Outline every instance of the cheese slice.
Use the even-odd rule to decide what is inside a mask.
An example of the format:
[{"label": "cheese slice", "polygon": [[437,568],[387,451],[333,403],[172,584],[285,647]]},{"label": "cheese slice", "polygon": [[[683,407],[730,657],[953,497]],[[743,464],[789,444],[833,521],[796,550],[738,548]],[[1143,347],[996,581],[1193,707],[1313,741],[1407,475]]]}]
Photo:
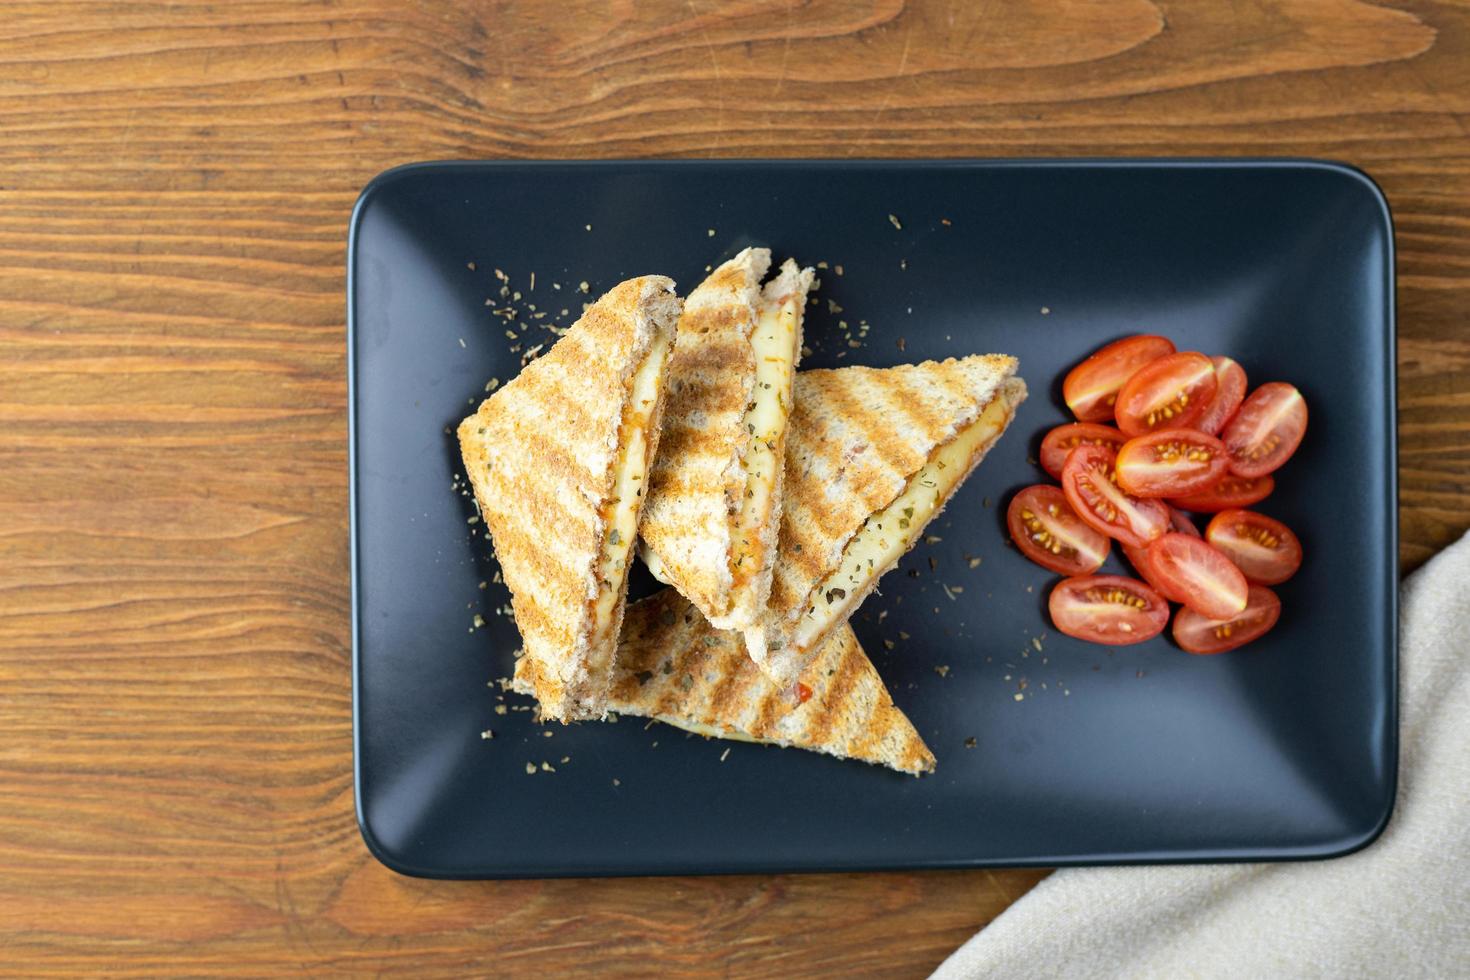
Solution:
[{"label": "cheese slice", "polygon": [[833,624],[846,620],[872,578],[883,573],[911,547],[927,523],[968,471],[973,457],[1000,437],[1009,421],[1009,408],[1003,398],[994,398],[970,425],[934,452],[930,459],[911,477],[902,493],[884,509],[874,514],[847,543],[840,564],[808,595],[807,612],[794,632],[793,641],[798,649],[805,650],[828,633]]},{"label": "cheese slice", "polygon": [[607,504],[607,528],[598,571],[599,590],[594,600],[591,650],[611,649],[611,644],[604,644],[613,625],[613,617],[628,571],[649,463],[648,430],[659,395],[662,377],[671,347],[672,332],[656,338],[630,382],[629,399],[624,410],[612,495]]},{"label": "cheese slice", "polygon": [[730,567],[736,587],[762,565],[761,531],[770,515],[774,500],[778,468],[783,465],[785,437],[796,354],[797,330],[804,294],[798,293],[764,304],[750,339],[756,365],[753,396],[744,418],[748,439],[742,462],[746,488],[732,521]]},{"label": "cheese slice", "polygon": [[[665,724],[705,737],[739,741],[755,744],[781,744],[773,740],[754,737],[747,733],[737,730],[718,727],[674,715],[655,712],[649,716]],[[618,710],[616,704],[613,709]]]},{"label": "cheese slice", "polygon": [[640,555],[651,574],[658,581],[667,585],[672,585],[671,576],[662,561],[652,549],[646,547],[640,550]]}]

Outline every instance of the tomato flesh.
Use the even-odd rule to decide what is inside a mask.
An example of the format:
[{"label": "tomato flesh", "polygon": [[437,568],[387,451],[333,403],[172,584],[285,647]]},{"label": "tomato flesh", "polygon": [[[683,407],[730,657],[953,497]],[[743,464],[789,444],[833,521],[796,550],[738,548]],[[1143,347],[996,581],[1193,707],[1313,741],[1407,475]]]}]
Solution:
[{"label": "tomato flesh", "polygon": [[1078,516],[1096,530],[1124,544],[1141,547],[1165,533],[1169,519],[1167,506],[1156,500],[1139,498],[1127,493],[1117,484],[1114,453],[1104,446],[1081,446],[1070,453],[1063,468],[1062,483],[1066,498]]},{"label": "tomato flesh", "polygon": [[1180,609],[1174,618],[1173,637],[1181,648],[1192,654],[1215,654],[1235,649],[1259,638],[1273,628],[1279,619],[1281,608],[1280,600],[1270,589],[1253,584],[1249,589],[1247,607],[1238,614],[1223,620],[1211,620],[1188,608]]},{"label": "tomato flesh", "polygon": [[1198,352],[1180,352],[1152,361],[1140,369],[1124,384],[1117,397],[1115,415],[1118,426],[1127,436],[1139,436],[1162,428],[1190,428],[1209,408],[1218,388],[1214,366],[1208,357]]},{"label": "tomato flesh", "polygon": [[1225,475],[1229,462],[1223,444],[1212,436],[1189,429],[1169,428],[1131,439],[1117,452],[1116,466],[1119,485],[1125,490],[1139,497],[1173,497],[1203,491],[1215,485]]},{"label": "tomato flesh", "polygon": [[1206,531],[1206,540],[1230,559],[1251,583],[1267,585],[1280,584],[1293,576],[1302,564],[1303,552],[1299,539],[1286,525],[1267,516],[1246,510],[1221,511],[1210,522]]},{"label": "tomato flesh", "polygon": [[1212,513],[1250,506],[1268,497],[1274,491],[1274,478],[1269,475],[1255,478],[1245,478],[1228,474],[1213,487],[1193,494],[1169,498],[1169,503],[1175,508],[1198,513]]},{"label": "tomato flesh", "polygon": [[1104,422],[1113,419],[1115,401],[1125,382],[1136,372],[1151,361],[1175,353],[1174,345],[1166,338],[1154,335],[1136,335],[1110,343],[1074,367],[1063,381],[1063,398],[1077,419],[1084,422]]},{"label": "tomato flesh", "polygon": [[1203,540],[1178,533],[1169,533],[1149,545],[1146,558],[1150,573],[1170,595],[1187,607],[1210,619],[1226,619],[1239,614],[1246,606],[1249,586],[1244,576],[1223,554]]},{"label": "tomato flesh", "polygon": [[1211,360],[1216,372],[1217,388],[1215,396],[1204,414],[1195,424],[1195,429],[1210,435],[1218,435],[1233,416],[1243,401],[1248,385],[1246,373],[1239,363],[1226,356],[1213,356]]},{"label": "tomato flesh", "polygon": [[1054,478],[1060,480],[1062,469],[1071,450],[1083,445],[1100,445],[1109,447],[1115,451],[1126,442],[1127,437],[1110,425],[1080,422],[1065,424],[1052,429],[1045,437],[1040,448],[1039,461],[1044,470]]},{"label": "tomato flesh", "polygon": [[1156,636],[1163,630],[1168,620],[1169,608],[1166,602],[1144,583],[1123,576],[1096,575],[1067,578],[1058,583],[1049,596],[1048,609],[1056,629],[1074,638],[1110,645],[1127,645],[1143,642]]},{"label": "tomato flesh", "polygon": [[1040,484],[1023,489],[1012,499],[1007,512],[1007,523],[1012,540],[1026,557],[1037,564],[1063,575],[1087,575],[1097,570],[1111,550],[1111,540],[1079,518],[1059,487]]},{"label": "tomato flesh", "polygon": [[1230,456],[1231,473],[1247,478],[1264,476],[1276,470],[1292,456],[1302,441],[1307,425],[1307,405],[1300,392],[1292,385],[1280,382],[1273,382],[1260,386],[1246,399],[1222,432],[1221,438]]}]

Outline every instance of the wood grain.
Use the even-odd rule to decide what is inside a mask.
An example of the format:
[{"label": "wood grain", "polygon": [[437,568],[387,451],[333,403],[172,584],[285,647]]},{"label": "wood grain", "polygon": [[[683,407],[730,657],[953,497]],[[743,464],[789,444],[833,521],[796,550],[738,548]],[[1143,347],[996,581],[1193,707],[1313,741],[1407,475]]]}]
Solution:
[{"label": "wood grain", "polygon": [[921,975],[1041,877],[1040,871],[586,882],[452,883],[398,879],[366,856],[351,816],[343,270],[346,218],[359,187],[384,167],[424,158],[766,155],[789,156],[1276,154],[1342,158],[1368,169],[1387,190],[1399,227],[1402,561],[1411,568],[1470,527],[1470,10],[1463,3],[1270,0],[1249,4],[1087,0],[986,4],[843,0],[531,3],[243,0],[237,3],[37,2],[0,4],[0,949],[0,971],[21,974],[639,973],[757,975]]}]

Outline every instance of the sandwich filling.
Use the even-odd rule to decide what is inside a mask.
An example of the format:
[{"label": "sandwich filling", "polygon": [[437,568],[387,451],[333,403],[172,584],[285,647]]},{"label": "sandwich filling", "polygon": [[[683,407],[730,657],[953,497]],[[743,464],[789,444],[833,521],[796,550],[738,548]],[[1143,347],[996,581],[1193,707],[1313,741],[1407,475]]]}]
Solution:
[{"label": "sandwich filling", "polygon": [[742,460],[745,481],[744,492],[732,517],[730,567],[734,589],[739,589],[763,564],[761,530],[770,516],[775,497],[775,482],[783,462],[789,403],[796,353],[797,328],[804,296],[796,292],[763,305],[751,337],[756,366],[753,394],[743,420],[749,438]]},{"label": "sandwich filling", "polygon": [[975,455],[999,438],[1009,422],[1010,407],[1004,398],[994,398],[973,422],[937,450],[909,480],[903,492],[886,507],[872,515],[846,544],[840,564],[808,595],[807,612],[794,631],[793,642],[798,650],[805,650],[826,635],[832,625],[847,619],[854,604],[864,595],[867,584],[909,550],[925,526],[967,472]]},{"label": "sandwich filling", "polygon": [[612,495],[602,507],[606,530],[597,574],[599,586],[594,602],[591,650],[611,650],[614,614],[628,572],[649,463],[649,429],[658,400],[662,376],[671,346],[672,332],[661,332],[653,341],[647,354],[629,382],[629,394],[621,424]]},{"label": "sandwich filling", "polygon": [[672,714],[654,712],[650,716],[658,721],[703,737],[739,741],[756,744],[781,744],[774,740],[759,738],[743,731],[710,725],[691,719]]}]

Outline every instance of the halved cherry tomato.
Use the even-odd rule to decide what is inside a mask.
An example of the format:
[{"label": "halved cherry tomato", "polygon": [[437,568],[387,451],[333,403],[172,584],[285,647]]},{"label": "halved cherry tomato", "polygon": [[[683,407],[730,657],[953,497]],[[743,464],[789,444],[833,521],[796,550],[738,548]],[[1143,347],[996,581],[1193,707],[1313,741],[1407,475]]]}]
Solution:
[{"label": "halved cherry tomato", "polygon": [[1259,638],[1275,626],[1280,616],[1281,606],[1278,598],[1270,589],[1253,584],[1249,589],[1247,606],[1242,612],[1225,620],[1211,620],[1187,608],[1180,609],[1174,618],[1173,631],[1174,640],[1186,651],[1195,654],[1214,654],[1234,649]]},{"label": "halved cherry tomato", "polygon": [[1208,357],[1197,352],[1181,352],[1151,361],[1130,377],[1117,395],[1115,414],[1118,426],[1128,436],[1139,436],[1159,429],[1191,427],[1208,409],[1218,389],[1214,366]]},{"label": "halved cherry tomato", "polygon": [[1215,356],[1210,359],[1215,367],[1217,382],[1217,392],[1205,413],[1195,424],[1195,429],[1211,435],[1218,435],[1242,403],[1248,386],[1246,373],[1239,363],[1226,356]]},{"label": "halved cherry tomato", "polygon": [[1141,547],[1165,533],[1169,519],[1167,507],[1158,500],[1135,498],[1117,485],[1113,452],[1105,446],[1079,446],[1071,452],[1063,468],[1062,483],[1066,499],[1080,518],[1095,529],[1125,544]]},{"label": "halved cherry tomato", "polygon": [[1174,345],[1166,338],[1153,335],[1136,335],[1113,342],[1094,353],[1071,370],[1063,381],[1063,397],[1076,418],[1084,422],[1111,421],[1114,415],[1114,403],[1123,384],[1139,369],[1153,360],[1174,353]]},{"label": "halved cherry tomato", "polygon": [[1096,571],[1110,553],[1111,543],[1107,537],[1081,520],[1067,501],[1061,489],[1052,485],[1040,484],[1023,489],[1012,499],[1007,512],[1007,522],[1011,538],[1026,557],[1045,568],[1063,575],[1086,575]]},{"label": "halved cherry tomato", "polygon": [[1075,638],[1110,645],[1124,645],[1143,642],[1160,634],[1168,620],[1169,608],[1166,602],[1144,583],[1122,576],[1102,575],[1067,578],[1058,583],[1049,596],[1049,612],[1057,630]]},{"label": "halved cherry tomato", "polygon": [[1200,539],[1176,532],[1165,535],[1149,545],[1146,561],[1151,575],[1173,596],[1186,606],[1211,619],[1225,619],[1239,614],[1246,606],[1249,586],[1244,576],[1225,555]]},{"label": "halved cherry tomato", "polygon": [[[1137,548],[1124,545],[1119,545],[1128,561],[1141,578],[1168,601],[1182,603],[1183,598],[1170,592],[1166,583],[1154,574],[1148,559],[1149,548]],[[1200,533],[1192,521],[1182,512],[1170,507],[1170,526],[1173,532],[1184,534],[1194,538],[1200,538]]]},{"label": "halved cherry tomato", "polygon": [[1244,477],[1260,477],[1277,469],[1294,453],[1303,438],[1307,425],[1307,408],[1304,398],[1294,386],[1280,382],[1272,382],[1259,387],[1247,398],[1220,436],[1231,458],[1230,469],[1234,474]]},{"label": "halved cherry tomato", "polygon": [[1183,597],[1170,591],[1166,582],[1162,581],[1154,572],[1148,558],[1148,548],[1137,548],[1124,545],[1119,545],[1128,562],[1139,577],[1162,597],[1170,602],[1183,604]]},{"label": "halved cherry tomato", "polygon": [[1200,513],[1211,513],[1254,505],[1267,497],[1274,491],[1274,478],[1269,475],[1255,478],[1246,478],[1228,474],[1214,486],[1206,490],[1189,495],[1169,498],[1169,503],[1175,508]]},{"label": "halved cherry tomato", "polygon": [[1130,493],[1142,497],[1173,497],[1205,490],[1215,485],[1225,474],[1229,461],[1222,443],[1212,436],[1189,429],[1169,428],[1131,439],[1117,451],[1116,465],[1119,485]]},{"label": "halved cherry tomato", "polygon": [[1100,445],[1109,447],[1115,451],[1123,445],[1128,438],[1112,426],[1090,423],[1069,423],[1057,427],[1048,432],[1040,447],[1039,463],[1048,474],[1059,480],[1068,454],[1079,445]]},{"label": "halved cherry tomato", "polygon": [[1216,514],[1207,527],[1206,540],[1233,561],[1250,582],[1268,585],[1278,584],[1291,578],[1300,567],[1303,555],[1302,547],[1296,535],[1282,523],[1269,517],[1247,510],[1229,510]]}]

